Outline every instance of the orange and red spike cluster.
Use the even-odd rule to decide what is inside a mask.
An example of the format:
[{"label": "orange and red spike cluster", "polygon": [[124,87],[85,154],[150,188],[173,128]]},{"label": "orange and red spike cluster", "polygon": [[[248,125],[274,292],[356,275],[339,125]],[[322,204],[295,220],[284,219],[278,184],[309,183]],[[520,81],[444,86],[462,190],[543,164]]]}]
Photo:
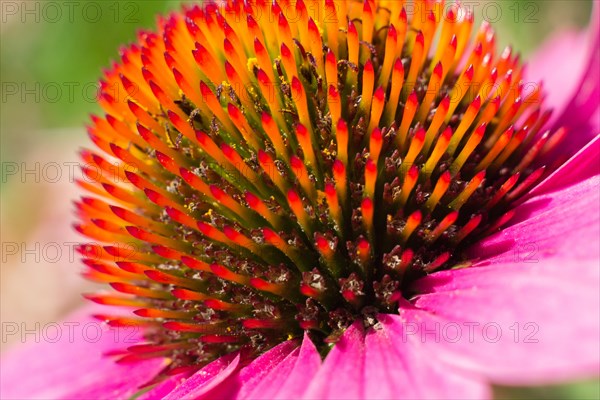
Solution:
[{"label": "orange and red spike cluster", "polygon": [[[537,160],[553,149],[563,133],[541,132],[548,114],[541,108],[541,90],[526,91],[518,56],[510,49],[497,53],[494,32],[486,23],[472,37],[473,15],[459,4],[444,4],[443,0],[414,0],[408,7],[403,0],[230,0],[191,7],[160,20],[157,32],[140,32],[137,43],[121,50],[121,60],[106,72],[99,101],[106,115],[93,117],[88,132],[97,149],[82,151],[88,179],[79,183],[90,194],[78,203],[79,231],[95,241],[80,248],[92,280],[109,283],[116,292],[86,296],[97,303],[136,307],[131,317],[99,315],[111,325],[144,325],[149,331],[144,356],[170,356],[169,371],[194,370],[225,353],[247,347],[253,356],[308,329],[319,344],[329,341],[367,306],[391,313],[411,280],[461,260],[461,247],[507,222],[511,205],[546,172]],[[130,349],[133,355],[140,353],[140,346]]]}]

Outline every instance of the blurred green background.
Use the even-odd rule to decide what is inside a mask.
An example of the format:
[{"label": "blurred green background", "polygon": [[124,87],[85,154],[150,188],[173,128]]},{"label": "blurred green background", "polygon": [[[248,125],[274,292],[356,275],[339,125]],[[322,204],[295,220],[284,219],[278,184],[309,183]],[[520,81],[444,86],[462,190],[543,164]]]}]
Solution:
[{"label": "blurred green background", "polygon": [[[0,155],[2,162],[18,162],[39,153],[64,147],[66,153],[48,156],[75,160],[74,149],[86,141],[83,129],[89,114],[100,111],[94,100],[98,80],[104,67],[117,58],[119,46],[134,41],[136,31],[142,28],[152,28],[157,14],[163,14],[180,7],[181,1],[150,0],[144,1],[6,1],[1,1],[0,50],[1,105],[0,112]],[[507,0],[487,1],[473,1],[476,18],[480,21],[485,18],[492,21],[498,32],[499,48],[510,43],[527,58],[550,35],[563,29],[582,29],[588,22],[592,5],[592,0],[548,0],[526,1]],[[27,233],[45,221],[35,209],[42,206],[53,207],[53,203],[34,187],[5,182],[4,175],[1,184],[2,231],[17,237],[27,237]],[[570,385],[547,388],[496,388],[497,398],[600,398],[599,384],[597,379]],[[11,284],[3,274],[3,288]],[[3,302],[12,301],[3,295]]]},{"label": "blurred green background", "polygon": [[88,114],[100,110],[94,103],[95,89],[103,68],[118,58],[118,47],[134,41],[136,32],[143,28],[152,29],[157,15],[179,8],[181,2],[160,0],[140,1],[77,1],[73,2],[53,1],[0,1],[2,9],[1,52],[0,62],[2,85],[2,106],[1,115],[2,159],[16,159],[32,145],[32,140],[46,130],[69,127],[82,127],[88,119]]}]

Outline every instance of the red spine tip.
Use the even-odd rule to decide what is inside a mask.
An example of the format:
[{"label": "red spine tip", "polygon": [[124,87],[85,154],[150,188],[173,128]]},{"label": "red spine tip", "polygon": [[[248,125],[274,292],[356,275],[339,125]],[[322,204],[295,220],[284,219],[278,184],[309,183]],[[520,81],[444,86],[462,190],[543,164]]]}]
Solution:
[{"label": "red spine tip", "polygon": [[380,86],[376,91],[374,95],[374,98],[379,101],[382,102],[384,101],[385,97],[385,92],[384,88]]},{"label": "red spine tip", "polygon": [[296,127],[296,134],[301,137],[305,137],[308,135],[308,131],[306,127],[303,125],[299,123]]},{"label": "red spine tip", "polygon": [[212,94],[212,93],[209,87],[204,81],[200,81],[200,87],[202,96],[204,97],[209,95]]},{"label": "red spine tip", "polygon": [[264,150],[259,150],[258,155],[259,162],[262,164],[271,164],[273,161],[269,154],[263,151]]},{"label": "red spine tip", "polygon": [[366,163],[365,169],[366,167],[367,172],[371,173],[375,173],[377,170],[377,166],[375,162],[371,159],[369,158]]},{"label": "red spine tip", "polygon": [[363,212],[369,212],[373,210],[373,202],[370,198],[366,198],[362,200],[361,205]]},{"label": "red spine tip", "polygon": [[438,62],[434,68],[433,74],[439,79],[441,79],[443,72],[443,68],[441,62]]},{"label": "red spine tip", "polygon": [[457,39],[456,35],[453,35],[450,42],[450,46],[455,49],[457,48]]},{"label": "red spine tip", "polygon": [[397,40],[397,31],[394,25],[392,23],[389,27],[388,32],[388,36],[394,40]]},{"label": "red spine tip", "polygon": [[418,31],[416,38],[416,43],[422,46],[424,46],[424,36],[422,32],[423,31]]},{"label": "red spine tip", "polygon": [[288,191],[287,194],[288,201],[292,203],[296,203],[300,201],[300,199],[299,195],[292,189]]},{"label": "red spine tip", "polygon": [[279,13],[278,23],[280,27],[280,28],[284,28],[288,26],[287,20],[283,14],[284,13]]},{"label": "red spine tip", "polygon": [[325,192],[328,197],[331,197],[336,195],[336,190],[334,185],[330,183],[327,183],[325,186]]},{"label": "red spine tip", "polygon": [[427,18],[429,22],[435,22],[436,20],[436,18],[434,13],[431,9],[427,15]]},{"label": "red spine tip", "polygon": [[281,46],[281,55],[286,58],[292,57],[291,56],[291,52],[289,48],[284,44],[286,43],[282,43]]},{"label": "red spine tip", "polygon": [[263,237],[264,237],[266,241],[270,242],[277,237],[277,234],[275,232],[268,228],[263,227],[262,229]]},{"label": "red spine tip", "polygon": [[413,107],[417,105],[418,101],[418,97],[416,92],[413,90],[409,96],[407,102],[409,105],[413,106]]},{"label": "red spine tip", "polygon": [[339,160],[335,160],[333,166],[333,170],[335,175],[340,175],[344,173],[345,172],[345,168],[343,163]]},{"label": "red spine tip", "polygon": [[358,34],[357,31],[357,30],[353,22],[350,22],[348,27],[348,31],[349,35],[356,36]]},{"label": "red spine tip", "polygon": [[292,79],[292,88],[295,94],[296,93],[300,93],[302,89],[302,85],[299,79],[295,76]]},{"label": "red spine tip", "polygon": [[476,135],[479,137],[483,137],[483,134],[484,136],[487,125],[484,123],[483,123],[475,130],[474,135]]},{"label": "red spine tip", "polygon": [[382,133],[380,128],[376,127],[372,132],[371,135],[371,139],[377,141],[381,141],[382,139]]},{"label": "red spine tip", "polygon": [[240,117],[241,115],[240,111],[236,106],[231,103],[228,103],[227,108],[228,108],[228,112],[232,118],[236,119]]},{"label": "red spine tip", "polygon": [[404,67],[402,62],[400,58],[398,58],[395,62],[394,66],[394,70],[398,73],[401,73],[401,71],[403,76]]},{"label": "red spine tip", "polygon": [[453,133],[452,129],[449,125],[444,131],[441,136],[441,137],[444,141],[448,141],[451,140]]},{"label": "red spine tip", "polygon": [[261,115],[261,120],[263,124],[270,124],[272,121],[272,117],[268,114],[265,112],[264,111]]},{"label": "red spine tip", "polygon": [[329,87],[329,96],[332,100],[337,101],[336,99],[338,98],[339,94],[335,86],[331,85]]},{"label": "red spine tip", "polygon": [[259,198],[250,192],[246,192],[245,195],[245,199],[248,204],[251,208],[253,208],[257,207],[260,201]]},{"label": "red spine tip", "polygon": [[417,178],[419,174],[419,169],[417,165],[412,165],[408,172],[408,176],[411,180]]},{"label": "red spine tip", "polygon": [[308,23],[308,28],[311,33],[318,35],[320,35],[319,32],[318,28],[312,17],[310,17]]},{"label": "red spine tip", "polygon": [[440,103],[439,107],[445,110],[448,110],[450,105],[450,98],[447,94],[442,100]]},{"label": "red spine tip", "polygon": [[214,185],[210,185],[210,188],[209,186],[212,195],[214,196],[217,201],[219,201],[225,196],[225,192],[221,189]]},{"label": "red spine tip", "polygon": [[474,73],[474,68],[472,64],[466,69],[465,76],[470,80],[472,80]]},{"label": "red spine tip", "polygon": [[227,39],[224,39],[224,48],[225,52],[231,54],[235,53],[235,51],[234,47],[229,39],[225,38]]},{"label": "red spine tip", "polygon": [[257,78],[261,84],[265,85],[269,85],[270,83],[270,81],[267,75],[264,70],[260,69],[258,69],[257,74]]},{"label": "red spine tip", "polygon": [[448,183],[450,183],[452,178],[452,177],[449,171],[447,170],[442,174],[440,178],[443,182]]},{"label": "red spine tip", "polygon": [[304,164],[301,159],[295,156],[293,156],[290,158],[290,162],[292,169],[297,170],[302,169]]},{"label": "red spine tip", "polygon": [[361,253],[366,254],[370,251],[370,245],[368,241],[366,239],[362,238],[363,239],[359,239],[357,246],[358,249]]},{"label": "red spine tip", "polygon": [[420,142],[424,141],[426,134],[426,132],[424,128],[419,128],[415,134],[413,140],[419,141]]},{"label": "red spine tip", "polygon": [[336,62],[335,54],[330,50],[332,49],[328,49],[326,57],[326,61],[329,63],[335,64]]},{"label": "red spine tip", "polygon": [[400,14],[400,18],[403,23],[406,23],[407,21],[407,14],[405,9],[404,6],[401,10]]}]

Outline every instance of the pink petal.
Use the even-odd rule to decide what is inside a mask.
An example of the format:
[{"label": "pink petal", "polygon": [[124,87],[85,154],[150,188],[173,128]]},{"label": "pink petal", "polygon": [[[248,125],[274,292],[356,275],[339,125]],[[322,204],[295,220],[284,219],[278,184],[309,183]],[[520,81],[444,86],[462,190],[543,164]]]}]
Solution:
[{"label": "pink petal", "polygon": [[378,315],[380,323],[374,328],[369,328],[365,334],[361,322],[357,322],[348,329],[326,357],[322,367],[312,381],[307,391],[302,398],[307,399],[367,399],[462,398],[488,398],[487,385],[470,376],[454,372],[449,365],[431,361],[427,346],[417,341],[402,342],[401,326],[396,327],[391,315]]},{"label": "pink petal", "polygon": [[2,357],[0,380],[1,399],[46,399],[50,398],[63,399],[109,399],[130,397],[140,390],[139,388],[152,379],[166,365],[163,359],[155,359],[127,364],[116,364],[114,357],[103,356],[103,353],[120,350],[140,342],[142,331],[138,328],[108,328],[105,324],[90,317],[91,314],[98,311],[99,306],[91,306],[78,311],[60,323],[44,325],[37,337],[32,332],[27,335],[29,342],[8,352]]},{"label": "pink petal", "polygon": [[[296,350],[298,345],[296,341],[286,341],[258,357],[245,367],[239,368],[239,357],[226,368],[221,371],[215,370],[216,375],[211,372],[210,380],[203,380],[202,370],[197,373],[185,382],[173,392],[169,394],[168,398],[176,399],[184,397],[198,399],[237,399],[246,398],[274,369],[279,368],[286,358]],[[222,361],[223,357],[208,366]],[[182,386],[186,387],[186,391],[179,391]],[[200,384],[194,380],[199,380]]]},{"label": "pink petal", "polygon": [[206,366],[184,381],[173,390],[165,396],[161,393],[163,388],[159,387],[149,392],[145,398],[152,399],[166,399],[197,398],[204,392],[213,390],[235,373],[239,365],[240,357],[238,353],[227,355],[216,360]]},{"label": "pink petal", "polygon": [[531,56],[525,72],[527,82],[542,82],[544,90],[547,95],[543,103],[548,107],[554,109],[554,121],[562,113],[579,87],[580,81],[587,65],[587,60],[589,56],[588,32],[567,31],[563,30],[555,33],[540,46],[532,57]]},{"label": "pink petal", "polygon": [[401,307],[400,316],[405,326],[441,357],[458,368],[478,373],[492,381],[507,384],[537,384],[554,382],[562,380],[596,376],[600,371],[600,348],[598,338],[600,331],[600,297],[599,293],[600,275],[597,261],[590,260],[573,262],[568,259],[543,259],[539,264],[507,263],[440,272],[423,279],[414,288],[423,294],[413,300],[415,309]]},{"label": "pink petal", "polygon": [[[564,126],[571,127],[573,131],[578,135],[572,138],[576,140],[581,139],[580,143],[586,143],[592,135],[600,133],[600,21],[600,4],[594,1],[592,14],[590,22],[590,26],[586,40],[588,47],[586,63],[576,91],[571,97],[571,100],[563,111],[556,122],[556,126]],[[575,145],[572,140],[567,145]]]},{"label": "pink petal", "polygon": [[481,399],[490,397],[489,385],[474,374],[467,374],[457,370],[451,365],[436,358],[435,351],[415,337],[411,337],[404,331],[405,327],[397,315],[379,315],[380,326],[368,331],[366,338],[366,359],[365,370],[366,398],[387,399],[414,399],[418,398],[435,399]]},{"label": "pink petal", "polygon": [[[600,372],[600,348],[598,338],[600,334],[600,218],[600,177],[595,176],[568,188],[535,196],[517,208],[516,223],[472,248],[471,255],[481,257],[482,261],[472,268],[435,273],[415,283],[414,288],[420,294],[412,302],[417,309],[401,308],[400,313],[405,323],[418,326],[418,335],[456,365],[472,371],[479,371],[486,377],[495,381],[509,384],[538,383],[596,375]],[[454,343],[448,337],[456,332],[457,325],[461,334]],[[500,336],[496,342],[494,337],[498,332]],[[435,332],[428,337],[427,331]]]},{"label": "pink petal", "polygon": [[581,33],[564,31],[557,33],[542,46],[533,58],[527,69],[526,77],[529,81],[536,82],[542,80],[547,94],[545,104],[555,110],[551,124],[556,127],[564,126],[569,128],[570,134],[561,147],[561,154],[573,154],[600,131],[600,112],[599,108],[600,98],[600,31],[600,8],[599,4],[594,4],[590,26],[587,32]]},{"label": "pink petal", "polygon": [[141,395],[138,399],[141,400],[155,400],[162,399],[174,390],[180,385],[187,379],[184,373],[180,375],[171,377],[161,382],[157,385],[147,392]]},{"label": "pink petal", "polygon": [[308,399],[366,399],[365,386],[365,349],[363,328],[360,322],[356,322],[346,330],[342,337],[334,346],[326,357],[322,366],[310,384],[303,398]]},{"label": "pink petal", "polygon": [[549,176],[541,183],[532,190],[528,197],[557,190],[595,175],[600,174],[600,133],[593,138],[591,142],[581,149],[566,162]]},{"label": "pink petal", "polygon": [[321,358],[310,338],[305,334],[301,347],[295,350],[290,354],[260,382],[255,385],[253,390],[247,396],[248,399],[264,398],[275,399],[291,399],[300,398],[317,372],[321,365]]},{"label": "pink petal", "polygon": [[599,176],[595,176],[572,186],[558,191],[543,194],[533,197],[515,209],[516,213],[512,225],[472,247],[468,254],[473,258],[495,263],[510,263],[517,260],[526,264],[551,257],[570,260],[569,265],[583,259],[600,260],[600,203]]},{"label": "pink petal", "polygon": [[[242,399],[248,398],[254,387],[269,376],[270,372],[280,367],[282,363],[298,346],[298,342],[294,340],[290,340],[282,343],[256,359],[243,369],[239,371],[234,384],[240,388],[235,395],[230,398]],[[208,395],[207,399],[213,399],[214,397]]]}]

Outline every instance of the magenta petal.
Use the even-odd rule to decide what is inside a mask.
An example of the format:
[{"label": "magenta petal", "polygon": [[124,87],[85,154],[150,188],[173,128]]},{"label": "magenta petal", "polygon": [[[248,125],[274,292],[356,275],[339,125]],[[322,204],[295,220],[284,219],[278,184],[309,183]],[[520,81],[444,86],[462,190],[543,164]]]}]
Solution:
[{"label": "magenta petal", "polygon": [[295,350],[290,354],[260,382],[255,385],[253,390],[247,396],[248,399],[292,399],[301,398],[306,389],[321,365],[321,358],[310,338],[305,334],[301,347]]},{"label": "magenta petal", "polygon": [[575,146],[579,143],[586,143],[590,136],[600,133],[600,5],[594,1],[589,31],[587,41],[588,45],[587,57],[584,70],[579,82],[576,92],[571,96],[571,100],[563,111],[556,122],[556,126],[566,126],[572,129],[573,133],[570,137],[569,143],[565,143],[568,147]]},{"label": "magenta petal", "polygon": [[600,132],[600,24],[600,8],[599,4],[595,4],[587,33],[559,32],[546,42],[533,58],[526,73],[526,78],[531,81],[542,81],[547,95],[544,103],[555,110],[551,124],[556,128],[563,126],[569,128],[569,135],[561,147],[561,154],[571,155],[575,153],[595,135]]},{"label": "magenta petal", "polygon": [[560,31],[555,33],[543,43],[531,57],[525,72],[527,81],[541,82],[547,95],[543,103],[548,107],[554,109],[555,114],[553,120],[557,119],[578,89],[581,78],[586,68],[589,55],[589,47],[588,36],[587,32],[565,31]]},{"label": "magenta petal", "polygon": [[530,384],[597,375],[600,371],[600,347],[598,339],[600,332],[600,209],[600,177],[594,176],[571,187],[535,196],[517,208],[514,224],[474,247],[470,254],[483,258],[479,264],[470,268],[434,273],[416,282],[412,288],[419,294],[412,302],[416,308],[404,307],[399,311],[404,323],[417,328],[416,333],[449,361],[459,367],[483,374],[488,379],[507,384]]},{"label": "magenta petal", "polygon": [[[174,399],[183,397],[187,398],[202,399],[237,399],[246,398],[250,392],[268,376],[273,369],[278,368],[285,359],[297,349],[298,342],[294,341],[286,341],[263,354],[244,367],[240,369],[237,360],[234,367],[230,364],[225,370],[200,386],[191,381],[192,377],[182,385],[197,386],[191,390],[184,393],[172,392],[168,397]],[[201,370],[196,374],[201,379]]]},{"label": "magenta petal", "polygon": [[366,337],[366,360],[365,368],[366,398],[383,399],[414,399],[418,398],[435,399],[482,399],[491,397],[489,385],[475,374],[457,370],[453,365],[445,362],[436,355],[435,348],[430,348],[429,343],[421,341],[420,338],[406,331],[406,327],[397,315],[379,314],[380,326],[369,331]]},{"label": "magenta petal", "polygon": [[[247,366],[240,370],[236,378],[235,384],[240,387],[235,396],[230,397],[240,399],[248,398],[253,389],[269,376],[272,371],[280,367],[283,362],[290,354],[296,350],[298,346],[298,342],[294,340],[290,340],[282,343],[254,360]],[[207,399],[215,398],[208,396]]]},{"label": "magenta petal", "polygon": [[526,265],[542,264],[547,258],[559,258],[569,261],[565,268],[583,259],[600,260],[600,201],[599,176],[595,176],[565,189],[533,197],[515,209],[516,213],[511,226],[477,244],[470,249],[469,254],[474,259],[480,258],[486,263],[510,263],[516,260]]},{"label": "magenta petal", "polygon": [[[409,376],[407,360],[405,360],[407,347],[404,345],[398,348],[399,340],[392,340],[387,329],[379,327],[367,333],[366,342],[366,357],[370,366],[365,369],[365,381],[366,391],[370,397],[380,399],[411,398],[417,398],[420,391],[420,386],[416,380],[423,379],[418,376]],[[382,316],[379,321],[385,326],[387,316]]]},{"label": "magenta petal", "polygon": [[584,147],[580,150],[536,187],[531,192],[528,197],[557,190],[595,175],[600,174],[600,134],[598,134]]},{"label": "magenta petal", "polygon": [[[127,364],[115,364],[115,357],[104,356],[103,353],[121,350],[140,341],[142,332],[137,328],[110,328],[89,316],[98,310],[99,306],[91,306],[78,311],[59,323],[46,325],[42,328],[38,342],[29,342],[8,352],[2,357],[0,380],[0,398],[5,399],[109,399],[130,397],[139,391],[139,387],[151,380],[166,364],[162,358]],[[35,341],[33,334],[29,334],[28,338]]]},{"label": "magenta petal", "polygon": [[449,399],[488,398],[488,384],[479,380],[476,376],[453,372],[451,365],[432,361],[427,346],[415,339],[408,343],[402,341],[401,327],[395,327],[392,316],[382,314],[378,316],[380,324],[364,333],[361,322],[354,323],[334,346],[325,359],[322,367],[312,381],[307,391],[302,398],[307,399],[398,399],[432,398]]},{"label": "magenta petal", "polygon": [[285,359],[281,361],[277,367],[270,370],[268,374],[258,381],[248,387],[243,398],[238,394],[238,399],[244,398],[251,399],[257,398],[274,399],[276,394],[284,383],[286,378],[292,371],[297,363],[299,349],[297,348],[289,354]]},{"label": "magenta petal", "polygon": [[161,393],[161,387],[148,393],[145,398],[152,399],[158,399],[162,398],[166,399],[196,398],[200,396],[202,392],[210,391],[217,387],[234,373],[238,367],[240,358],[239,353],[224,356],[214,361],[206,366],[184,381],[171,392],[167,395],[163,397]]},{"label": "magenta petal", "polygon": [[180,385],[187,379],[185,376],[178,375],[169,378],[161,382],[147,392],[141,395],[138,399],[141,400],[154,400],[163,399]]},{"label": "magenta petal", "polygon": [[327,356],[321,368],[313,379],[303,398],[308,399],[366,399],[365,390],[364,369],[365,355],[364,334],[362,326],[360,322],[356,322],[346,330],[340,340],[336,343]]},{"label": "magenta petal", "polygon": [[510,384],[537,384],[597,375],[600,371],[600,348],[598,338],[600,330],[600,275],[597,260],[575,261],[555,258],[541,261],[537,264],[509,263],[440,272],[423,279],[414,288],[423,293],[413,300],[416,309],[402,308],[400,312],[403,322],[411,327],[411,331],[441,357],[458,367],[478,373],[495,382]]}]

